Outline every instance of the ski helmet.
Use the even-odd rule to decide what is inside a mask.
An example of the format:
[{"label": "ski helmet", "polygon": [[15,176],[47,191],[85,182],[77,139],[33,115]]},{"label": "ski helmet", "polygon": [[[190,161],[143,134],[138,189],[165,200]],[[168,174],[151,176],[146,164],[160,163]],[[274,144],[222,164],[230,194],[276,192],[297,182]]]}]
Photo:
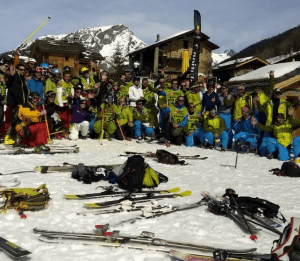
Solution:
[{"label": "ski helmet", "polygon": [[84,66],[81,70],[81,71],[83,74],[90,71],[89,70],[89,69],[85,67]]},{"label": "ski helmet", "polygon": [[33,58],[28,58],[26,62],[27,63],[31,63],[29,62],[36,63],[36,60]]},{"label": "ski helmet", "polygon": [[63,69],[63,71],[71,71],[71,68],[69,66],[65,66]]},{"label": "ski helmet", "polygon": [[37,92],[31,92],[29,96],[28,97],[28,98],[31,102],[33,100],[38,102],[40,99],[40,94]]},{"label": "ski helmet", "polygon": [[140,77],[138,76],[134,76],[133,78],[133,82],[138,81],[140,81]]},{"label": "ski helmet", "polygon": [[49,64],[47,63],[41,63],[40,66],[41,67],[44,69],[49,69]]},{"label": "ski helmet", "polygon": [[56,94],[55,92],[50,90],[51,91],[47,91],[46,96],[46,98],[53,97],[55,98]]},{"label": "ski helmet", "polygon": [[56,68],[52,70],[52,74],[61,74],[61,70],[57,68]]}]

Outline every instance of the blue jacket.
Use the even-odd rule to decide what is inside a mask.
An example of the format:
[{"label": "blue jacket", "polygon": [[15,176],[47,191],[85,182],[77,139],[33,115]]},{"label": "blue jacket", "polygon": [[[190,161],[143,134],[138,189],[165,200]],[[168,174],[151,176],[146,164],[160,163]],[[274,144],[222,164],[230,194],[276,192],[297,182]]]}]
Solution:
[{"label": "blue jacket", "polygon": [[81,110],[78,105],[72,105],[72,123],[80,123],[84,121],[90,121],[94,116],[86,111],[85,110]]},{"label": "blue jacket", "polygon": [[[212,107],[219,106],[220,104],[220,102],[219,97],[217,93],[213,92],[209,95],[208,95],[206,91],[203,95],[202,107],[202,111],[207,110]],[[212,100],[210,99],[215,98],[215,102],[210,101]]]},{"label": "blue jacket", "polygon": [[253,117],[249,117],[247,120],[243,118],[242,119],[239,123],[236,119],[236,121],[234,121],[233,128],[236,134],[241,133],[239,132],[244,132],[248,134],[255,134],[259,135],[261,131],[259,128],[252,124],[251,123],[251,118]]},{"label": "blue jacket", "polygon": [[44,99],[44,89],[43,82],[39,79],[34,78],[36,77],[32,77],[27,83],[27,87],[30,92],[35,92],[39,93],[40,97],[40,103],[39,101],[38,105],[41,105],[41,101],[45,100]]}]

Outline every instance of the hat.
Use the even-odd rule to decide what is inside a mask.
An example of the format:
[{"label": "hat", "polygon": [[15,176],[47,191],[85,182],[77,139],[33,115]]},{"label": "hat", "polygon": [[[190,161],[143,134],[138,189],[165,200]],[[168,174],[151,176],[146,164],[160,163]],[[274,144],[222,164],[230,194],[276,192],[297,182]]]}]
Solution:
[{"label": "hat", "polygon": [[273,93],[282,93],[280,89],[275,89],[274,88]]}]

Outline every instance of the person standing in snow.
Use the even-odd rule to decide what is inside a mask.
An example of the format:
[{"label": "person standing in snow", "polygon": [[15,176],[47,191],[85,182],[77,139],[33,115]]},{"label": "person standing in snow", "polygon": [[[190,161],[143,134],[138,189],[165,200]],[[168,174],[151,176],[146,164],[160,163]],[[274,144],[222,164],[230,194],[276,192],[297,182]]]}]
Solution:
[{"label": "person standing in snow", "polygon": [[130,104],[129,106],[132,107],[132,111],[136,106],[136,101],[142,99],[143,101],[144,97],[144,94],[141,86],[140,85],[140,77],[136,76],[133,79],[133,84],[130,88],[129,86],[129,92],[128,92]]}]

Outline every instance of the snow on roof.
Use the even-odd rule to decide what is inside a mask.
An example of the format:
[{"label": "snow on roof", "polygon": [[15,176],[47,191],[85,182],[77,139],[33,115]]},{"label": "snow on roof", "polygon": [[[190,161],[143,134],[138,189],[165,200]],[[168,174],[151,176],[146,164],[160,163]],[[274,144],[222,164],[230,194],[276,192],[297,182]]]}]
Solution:
[{"label": "snow on roof", "polygon": [[269,78],[269,73],[270,71],[274,71],[275,78],[281,77],[282,76],[294,70],[299,67],[300,67],[300,62],[287,62],[289,63],[284,63],[269,65],[260,68],[256,70],[243,75],[231,78],[229,81],[233,82],[236,81],[259,80]]},{"label": "snow on roof", "polygon": [[153,45],[158,44],[165,41],[181,35],[189,32],[193,30],[191,29],[183,31],[182,31],[178,33],[170,35],[170,36],[166,38],[156,42],[148,46],[144,47],[141,48],[133,51],[134,52],[138,51]]},{"label": "snow on roof", "polygon": [[255,58],[252,56],[248,57],[246,57],[242,58],[229,61],[225,63],[219,64],[215,67],[212,69],[220,69],[218,68],[228,66],[230,65],[242,63],[246,61]]},{"label": "snow on roof", "polygon": [[286,59],[299,53],[300,53],[300,51],[296,52],[295,52],[287,54],[274,57],[273,57],[269,59],[266,60],[271,64],[273,64],[285,59]]}]

